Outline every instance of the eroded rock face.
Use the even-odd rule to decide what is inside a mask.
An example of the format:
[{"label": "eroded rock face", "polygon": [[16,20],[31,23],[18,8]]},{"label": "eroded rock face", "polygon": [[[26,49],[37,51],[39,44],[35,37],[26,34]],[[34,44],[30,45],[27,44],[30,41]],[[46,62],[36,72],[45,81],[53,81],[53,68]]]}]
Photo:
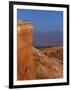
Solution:
[{"label": "eroded rock face", "polygon": [[[18,21],[17,26],[18,24],[17,37],[17,80],[27,80],[42,79],[49,79],[58,78],[62,78],[63,76],[63,64],[61,58],[62,60],[61,56],[62,57],[61,55],[63,55],[63,51],[62,48],[58,47],[60,48],[55,47],[57,48],[53,48],[49,49],[47,48],[43,49],[39,49],[32,47],[32,32],[33,28],[32,24],[28,22],[24,22]],[[54,54],[54,58],[52,54],[52,52]],[[57,56],[56,54],[57,52]]]},{"label": "eroded rock face", "polygon": [[59,46],[59,47],[45,48],[40,48],[39,50],[43,52],[46,56],[54,58],[54,57],[60,59],[62,62],[63,60],[63,46]]},{"label": "eroded rock face", "polygon": [[33,51],[33,58],[35,63],[36,73],[36,78],[39,79],[49,79],[58,78],[62,78],[63,76],[63,65],[58,61],[61,61],[57,58],[50,58],[44,54],[43,55],[43,51],[42,53],[39,49],[33,48],[32,47]]},{"label": "eroded rock face", "polygon": [[19,28],[18,27],[17,34],[17,73],[18,71],[17,75],[17,79],[20,80],[32,80],[36,78],[35,70],[34,65],[32,53],[32,31],[33,27],[31,23],[25,22],[18,22],[18,24],[17,24]]}]

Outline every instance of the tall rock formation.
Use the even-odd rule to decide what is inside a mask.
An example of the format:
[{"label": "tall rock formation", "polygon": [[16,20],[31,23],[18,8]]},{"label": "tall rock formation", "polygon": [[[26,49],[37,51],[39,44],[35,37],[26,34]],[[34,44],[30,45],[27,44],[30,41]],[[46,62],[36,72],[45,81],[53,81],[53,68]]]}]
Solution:
[{"label": "tall rock formation", "polygon": [[35,67],[34,64],[32,50],[32,33],[33,27],[31,23],[30,22],[26,22],[18,21],[17,24],[17,79],[20,80],[31,80],[36,79]]},{"label": "tall rock formation", "polygon": [[63,58],[62,60],[63,56],[63,47],[49,48],[36,48],[32,46],[32,33],[33,27],[31,23],[30,22],[26,22],[18,21],[17,24],[17,80],[27,80],[42,79],[52,79],[59,78],[63,78]]}]

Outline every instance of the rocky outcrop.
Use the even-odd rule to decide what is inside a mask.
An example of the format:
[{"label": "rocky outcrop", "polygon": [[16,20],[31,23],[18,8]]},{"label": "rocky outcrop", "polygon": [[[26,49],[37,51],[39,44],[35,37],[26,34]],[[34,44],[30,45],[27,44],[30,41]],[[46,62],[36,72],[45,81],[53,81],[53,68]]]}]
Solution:
[{"label": "rocky outcrop", "polygon": [[[32,33],[33,27],[31,23],[29,22],[24,22],[18,21],[17,24],[18,25],[17,32],[17,80],[28,80],[43,79],[47,79],[58,78],[62,78],[63,76],[63,63],[60,61],[62,61],[60,56],[59,55],[60,53],[59,52],[62,52],[61,53],[61,56],[62,54],[63,56],[63,52],[64,51],[60,51],[61,49],[56,49],[56,50],[55,52],[55,47],[53,50],[51,47],[51,50],[47,48],[43,49],[39,49],[32,47]],[[53,58],[52,54],[53,52],[54,56]]]},{"label": "rocky outcrop", "polygon": [[18,27],[17,34],[17,79],[20,80],[31,80],[36,79],[35,67],[33,59],[32,48],[32,30],[33,28],[31,23],[27,22],[22,22],[18,21],[18,24],[17,24],[19,28]]},{"label": "rocky outcrop", "polygon": [[47,79],[51,78],[49,79],[54,78],[62,78],[63,76],[63,65],[59,62],[60,60],[56,58],[50,58],[48,57],[44,54],[42,54],[44,53],[39,50],[35,48],[31,48],[33,49],[33,57],[35,64],[36,69],[36,73],[37,77],[35,78],[40,79]]},{"label": "rocky outcrop", "polygon": [[63,60],[63,46],[59,46],[57,47],[45,48],[39,48],[39,50],[43,52],[46,56],[54,58],[54,57],[60,59],[62,62]]}]

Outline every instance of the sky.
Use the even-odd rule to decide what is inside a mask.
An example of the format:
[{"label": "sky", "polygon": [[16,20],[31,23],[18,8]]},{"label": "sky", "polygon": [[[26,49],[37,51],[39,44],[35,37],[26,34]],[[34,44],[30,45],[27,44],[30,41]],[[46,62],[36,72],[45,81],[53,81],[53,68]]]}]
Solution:
[{"label": "sky", "polygon": [[26,19],[30,22],[31,22],[34,27],[32,36],[33,38],[33,42],[32,43],[34,47],[45,47],[56,46],[63,45],[63,11],[55,11],[41,10],[33,10],[29,9],[31,10],[25,9],[17,9],[17,20],[22,20],[22,21]]}]

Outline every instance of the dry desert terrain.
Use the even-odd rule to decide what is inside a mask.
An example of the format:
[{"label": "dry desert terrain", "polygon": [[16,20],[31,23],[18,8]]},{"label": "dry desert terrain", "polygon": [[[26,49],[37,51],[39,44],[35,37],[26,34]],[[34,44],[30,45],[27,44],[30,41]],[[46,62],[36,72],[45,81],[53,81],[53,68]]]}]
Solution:
[{"label": "dry desert terrain", "polygon": [[32,33],[33,27],[31,23],[29,22],[24,22],[18,21],[17,23],[18,27],[17,34],[17,80],[32,80],[43,79],[62,78],[63,76],[63,46],[56,47],[46,48],[36,48],[32,46]]}]

